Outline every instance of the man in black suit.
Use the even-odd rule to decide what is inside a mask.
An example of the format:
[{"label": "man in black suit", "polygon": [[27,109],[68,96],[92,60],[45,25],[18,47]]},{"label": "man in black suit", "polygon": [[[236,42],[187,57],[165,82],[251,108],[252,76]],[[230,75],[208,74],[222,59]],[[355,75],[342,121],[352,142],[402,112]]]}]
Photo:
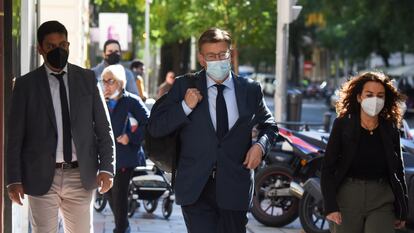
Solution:
[{"label": "man in black suit", "polygon": [[[214,27],[204,32],[199,39],[198,44],[199,51],[198,58],[204,69],[193,75],[177,78],[165,101],[151,114],[148,129],[150,134],[155,137],[162,137],[179,129],[180,135],[180,151],[176,182],[176,202],[181,205],[188,232],[193,233],[237,233],[246,232],[247,212],[250,206],[253,188],[253,171],[260,163],[264,154],[275,140],[277,133],[277,127],[273,118],[264,102],[262,92],[259,84],[250,80],[237,77],[231,70],[231,38],[228,32]],[[260,132],[258,140],[252,144],[252,129],[256,124]]]},{"label": "man in black suit", "polygon": [[66,27],[57,21],[49,21],[42,24],[37,30],[38,50],[45,62],[41,67],[17,79],[13,92],[9,120],[8,144],[6,156],[7,162],[7,183],[8,195],[12,201],[21,205],[24,194],[28,194],[32,232],[36,233],[57,232],[59,209],[62,214],[65,232],[73,233],[86,232],[93,232],[90,207],[94,188],[99,187],[101,193],[108,191],[112,185],[112,178],[114,174],[114,142],[107,109],[93,72],[68,63],[69,46]]}]

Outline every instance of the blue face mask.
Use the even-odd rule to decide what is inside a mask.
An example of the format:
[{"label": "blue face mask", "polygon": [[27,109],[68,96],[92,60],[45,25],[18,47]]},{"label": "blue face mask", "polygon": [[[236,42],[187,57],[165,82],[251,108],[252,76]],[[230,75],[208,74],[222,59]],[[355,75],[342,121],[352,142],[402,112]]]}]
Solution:
[{"label": "blue face mask", "polygon": [[207,65],[206,71],[208,75],[212,78],[217,81],[221,81],[227,78],[229,74],[231,68],[230,59],[224,59],[226,60],[212,61],[206,61]]}]

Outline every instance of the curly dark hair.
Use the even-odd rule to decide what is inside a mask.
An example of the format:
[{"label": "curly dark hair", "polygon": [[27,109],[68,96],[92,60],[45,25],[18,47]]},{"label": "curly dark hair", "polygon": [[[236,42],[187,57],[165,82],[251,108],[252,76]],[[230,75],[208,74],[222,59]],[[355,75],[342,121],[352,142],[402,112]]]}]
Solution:
[{"label": "curly dark hair", "polygon": [[350,78],[347,82],[342,85],[340,92],[340,97],[336,105],[336,111],[339,117],[343,117],[349,114],[359,114],[361,107],[357,100],[358,95],[362,94],[363,88],[365,84],[370,81],[378,82],[384,86],[385,92],[385,100],[384,107],[379,114],[379,117],[390,121],[399,126],[400,126],[403,116],[403,114],[400,109],[399,103],[405,102],[406,96],[398,92],[398,91],[393,85],[391,80],[388,76],[381,72],[373,71],[364,72]]}]

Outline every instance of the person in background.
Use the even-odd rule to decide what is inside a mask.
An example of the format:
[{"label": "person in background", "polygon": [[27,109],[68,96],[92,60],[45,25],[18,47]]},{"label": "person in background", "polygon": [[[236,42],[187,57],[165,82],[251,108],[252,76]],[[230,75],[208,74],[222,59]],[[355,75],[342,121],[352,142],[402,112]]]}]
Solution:
[{"label": "person in background", "polygon": [[[102,88],[101,75],[103,71],[107,66],[116,64],[120,64],[121,58],[121,47],[119,41],[111,39],[109,39],[104,43],[103,52],[103,58],[104,58],[101,63],[91,69],[94,71],[96,79],[97,79],[101,86]],[[126,85],[126,90],[131,93],[136,95],[139,96],[140,94],[137,88],[135,80],[134,75],[129,69],[125,69],[125,74],[127,82]]]},{"label": "person in background", "polygon": [[[254,170],[260,163],[263,157],[275,141],[278,129],[270,111],[265,105],[260,85],[252,80],[240,78],[231,71],[231,36],[227,31],[217,28],[211,28],[203,33],[198,40],[198,57],[200,64],[205,68],[196,73],[177,78],[161,105],[151,115],[147,129],[152,136],[157,137],[168,135],[179,130],[180,146],[179,157],[175,188],[177,204],[181,205],[188,233],[246,233],[247,213],[252,199]],[[252,127],[257,124],[259,132],[257,141],[252,144]]]},{"label": "person in background", "polygon": [[321,185],[324,202],[326,217],[330,222],[330,230],[334,233],[387,233],[394,232],[394,228],[400,228],[404,227],[408,212],[408,198],[401,150],[399,129],[402,119],[402,115],[399,103],[404,101],[404,96],[400,94],[392,84],[390,79],[382,73],[376,72],[364,72],[354,77],[344,84],[341,90],[340,99],[336,106],[338,117],[334,122],[322,164]]},{"label": "person in background", "polygon": [[117,155],[116,162],[116,174],[114,180],[114,184],[111,190],[105,194],[108,199],[111,209],[114,215],[115,223],[114,233],[125,233],[130,232],[129,222],[127,217],[128,203],[128,189],[131,176],[136,166],[145,166],[145,160],[141,143],[143,139],[143,130],[148,120],[149,112],[139,97],[132,95],[125,90],[126,82],[125,71],[122,65],[111,65],[105,68],[102,73],[102,81],[104,88],[104,96],[107,102],[114,134],[116,141],[116,151]]},{"label": "person in background", "polygon": [[167,93],[172,87],[174,83],[175,79],[175,73],[171,71],[170,71],[166,74],[165,79],[165,81],[159,86],[157,94],[157,99],[161,97],[163,95]]},{"label": "person in background", "polygon": [[145,91],[144,85],[144,81],[143,77],[144,77],[145,68],[144,63],[138,60],[135,60],[131,62],[130,67],[130,68],[133,73],[135,77],[136,85],[141,98],[144,101],[144,103],[147,98],[147,94]]},{"label": "person in background", "polygon": [[92,71],[68,63],[69,45],[66,27],[57,21],[46,21],[37,29],[38,50],[44,60],[44,64],[30,73],[16,79],[12,96],[11,107],[9,114],[9,125],[6,157],[7,187],[9,198],[20,206],[25,193],[28,197],[31,229],[33,233],[49,233],[58,231],[58,217],[61,212],[65,233],[93,232],[93,227],[91,204],[94,191],[97,187],[102,194],[111,189],[114,172],[114,160],[115,155],[113,135],[106,106],[102,94]]}]

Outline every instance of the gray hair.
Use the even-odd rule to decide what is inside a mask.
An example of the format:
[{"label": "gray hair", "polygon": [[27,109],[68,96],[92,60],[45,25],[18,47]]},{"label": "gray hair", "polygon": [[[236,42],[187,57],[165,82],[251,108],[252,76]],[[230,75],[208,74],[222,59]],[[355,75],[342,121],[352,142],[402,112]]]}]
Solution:
[{"label": "gray hair", "polygon": [[126,86],[126,77],[125,70],[123,66],[119,64],[114,64],[116,65],[110,65],[106,67],[103,71],[101,75],[102,80],[103,78],[103,77],[106,73],[110,73],[115,80],[119,82],[123,90]]}]

